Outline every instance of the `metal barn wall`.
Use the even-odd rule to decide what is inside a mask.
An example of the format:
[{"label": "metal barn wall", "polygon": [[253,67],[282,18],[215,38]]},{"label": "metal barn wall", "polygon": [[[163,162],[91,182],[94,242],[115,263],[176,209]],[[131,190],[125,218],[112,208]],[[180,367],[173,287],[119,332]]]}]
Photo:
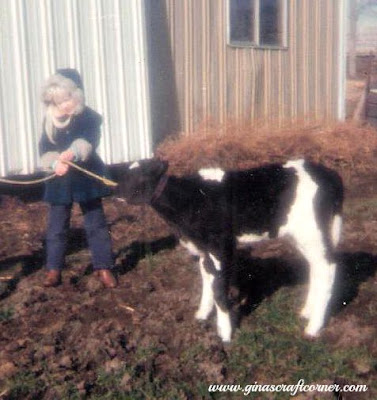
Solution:
[{"label": "metal barn wall", "polygon": [[87,104],[102,114],[104,121],[99,151],[107,163],[120,162],[149,156],[151,152],[151,132],[148,96],[148,80],[145,35],[144,1],[136,0],[0,0],[0,175],[33,172],[38,163],[37,144],[41,131],[42,109],[40,102],[40,90],[45,79],[58,68],[67,67],[77,68],[83,75]]},{"label": "metal barn wall", "polygon": [[164,0],[168,22],[172,61],[175,74],[175,85],[181,130],[188,132],[194,130],[197,124],[209,119],[216,122],[223,123],[230,119],[240,120],[267,119],[279,122],[301,118],[326,119],[342,119],[344,115],[344,80],[345,0],[288,0],[288,45],[286,49],[266,49],[247,47],[235,47],[227,45],[227,0]]}]

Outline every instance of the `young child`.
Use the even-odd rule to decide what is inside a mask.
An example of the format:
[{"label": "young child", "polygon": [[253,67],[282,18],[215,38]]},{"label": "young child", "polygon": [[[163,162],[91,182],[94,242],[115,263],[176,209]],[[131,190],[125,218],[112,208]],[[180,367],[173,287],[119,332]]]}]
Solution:
[{"label": "young child", "polygon": [[57,177],[46,183],[44,200],[50,203],[49,219],[46,238],[47,250],[47,273],[43,283],[45,287],[58,286],[61,282],[61,273],[64,263],[71,212],[73,202],[79,202],[84,218],[84,223],[87,239],[91,252],[94,269],[96,274],[106,288],[114,288],[117,283],[111,271],[113,264],[111,241],[103,210],[101,198],[110,194],[110,190],[104,184],[69,166],[63,161],[72,161],[97,174],[103,176],[106,172],[104,164],[96,152],[99,141],[102,118],[99,114],[85,105],[85,101],[82,81],[78,72],[73,69],[60,69],[48,79],[42,92],[42,100],[45,106],[45,116],[43,124],[43,130],[39,145],[42,168],[55,170]]}]

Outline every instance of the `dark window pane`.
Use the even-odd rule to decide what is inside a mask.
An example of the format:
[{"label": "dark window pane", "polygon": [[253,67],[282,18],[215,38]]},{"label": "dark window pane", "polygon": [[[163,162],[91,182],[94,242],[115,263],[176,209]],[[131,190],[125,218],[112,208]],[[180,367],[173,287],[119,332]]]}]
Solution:
[{"label": "dark window pane", "polygon": [[260,0],[260,37],[259,39],[260,45],[282,45],[283,39],[282,15],[281,2],[280,0]]},{"label": "dark window pane", "polygon": [[229,0],[230,10],[230,42],[253,42],[254,23],[254,0]]}]

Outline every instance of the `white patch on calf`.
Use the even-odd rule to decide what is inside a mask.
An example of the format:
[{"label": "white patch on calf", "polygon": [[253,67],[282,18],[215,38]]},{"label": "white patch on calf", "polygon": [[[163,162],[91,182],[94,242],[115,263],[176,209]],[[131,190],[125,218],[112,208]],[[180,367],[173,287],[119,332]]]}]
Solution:
[{"label": "white patch on calf", "polygon": [[305,330],[306,334],[310,336],[316,336],[323,325],[327,307],[332,291],[336,265],[330,264],[326,257],[326,248],[322,231],[317,224],[314,208],[314,201],[318,186],[304,167],[304,160],[299,160],[286,163],[283,167],[290,168],[295,168],[298,180],[296,190],[296,196],[288,214],[286,225],[282,226],[279,231],[279,236],[286,234],[290,235],[295,239],[297,246],[309,263],[310,273],[309,289],[306,302],[300,314],[309,320],[308,325]]},{"label": "white patch on calf", "polygon": [[241,244],[245,244],[258,242],[264,240],[269,239],[268,232],[266,232],[261,235],[253,234],[242,234],[242,235],[237,237],[237,241]]},{"label": "white patch on calf", "polygon": [[321,233],[317,225],[313,205],[318,186],[304,168],[304,160],[289,161],[283,166],[286,168],[295,168],[298,180],[296,190],[296,195],[289,211],[286,225],[282,226],[279,231],[279,237],[287,233],[290,234],[301,235],[304,237],[312,238],[312,232],[314,231],[321,236]]},{"label": "white patch on calf", "polygon": [[141,167],[140,166],[139,162],[135,161],[137,162],[132,163],[129,167],[129,169],[133,169]]},{"label": "white patch on calf", "polygon": [[229,342],[231,341],[231,337],[232,329],[230,315],[229,311],[223,311],[216,303],[217,317],[217,326],[219,335],[223,341],[224,342]]},{"label": "white patch on calf", "polygon": [[331,237],[333,246],[336,247],[338,244],[340,240],[341,235],[342,223],[342,217],[339,215],[335,215],[333,221],[332,220],[331,233]]},{"label": "white patch on calf", "polygon": [[221,270],[221,264],[219,260],[214,256],[210,253],[209,254],[209,255],[211,259],[214,264],[216,270],[219,271]]},{"label": "white patch on calf", "polygon": [[[200,255],[199,263],[202,280],[202,293],[199,308],[194,317],[199,320],[206,320],[216,305],[216,310],[218,334],[224,342],[229,342],[231,339],[231,335],[232,331],[230,315],[229,311],[224,311],[216,304],[213,289],[213,284],[215,279],[214,275],[208,272],[207,271],[204,265],[205,256],[192,242],[180,240],[181,244],[191,252],[196,250]],[[209,253],[210,258],[214,264],[216,270],[221,270],[221,263],[216,257]]]},{"label": "white patch on calf", "polygon": [[[311,269],[314,269],[311,279],[308,297],[311,296],[308,304],[309,314],[309,321],[307,326],[305,329],[305,333],[309,336],[313,337],[317,336],[324,323],[324,320],[328,303],[332,295],[332,290],[336,272],[336,263],[330,264],[326,261],[322,264],[311,265]],[[303,310],[305,312],[306,305]],[[309,292],[312,291],[312,294]]]},{"label": "white patch on calf", "polygon": [[201,257],[199,261],[200,270],[202,278],[202,292],[200,304],[199,308],[195,315],[196,319],[201,320],[206,320],[211,312],[214,306],[214,299],[213,286],[214,276],[206,271],[204,264],[204,257]]},{"label": "white patch on calf", "polygon": [[206,168],[204,169],[200,169],[198,172],[201,177],[206,180],[211,180],[221,182],[223,178],[225,173],[222,169],[218,168]]},{"label": "white patch on calf", "polygon": [[[224,342],[230,342],[231,340],[232,328],[231,324],[230,311],[228,310],[224,310],[219,306],[215,299],[214,303],[216,308],[217,323],[217,327],[218,333],[221,338]],[[221,263],[213,254],[209,253],[209,255],[217,271],[221,271]]]},{"label": "white patch on calf", "polygon": [[202,256],[203,254],[197,247],[194,243],[190,241],[186,241],[182,239],[179,240],[180,243],[191,255],[196,256]]}]

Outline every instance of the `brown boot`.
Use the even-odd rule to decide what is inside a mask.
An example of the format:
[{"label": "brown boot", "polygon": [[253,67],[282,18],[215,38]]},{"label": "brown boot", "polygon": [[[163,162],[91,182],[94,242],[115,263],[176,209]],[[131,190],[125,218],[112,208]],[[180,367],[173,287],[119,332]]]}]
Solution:
[{"label": "brown boot", "polygon": [[97,271],[97,275],[105,287],[106,288],[114,288],[117,286],[117,282],[114,276],[110,270],[108,269],[101,269]]},{"label": "brown boot", "polygon": [[50,270],[48,271],[47,271],[44,282],[43,281],[43,286],[48,287],[53,287],[58,286],[61,282],[61,274],[60,270]]}]

